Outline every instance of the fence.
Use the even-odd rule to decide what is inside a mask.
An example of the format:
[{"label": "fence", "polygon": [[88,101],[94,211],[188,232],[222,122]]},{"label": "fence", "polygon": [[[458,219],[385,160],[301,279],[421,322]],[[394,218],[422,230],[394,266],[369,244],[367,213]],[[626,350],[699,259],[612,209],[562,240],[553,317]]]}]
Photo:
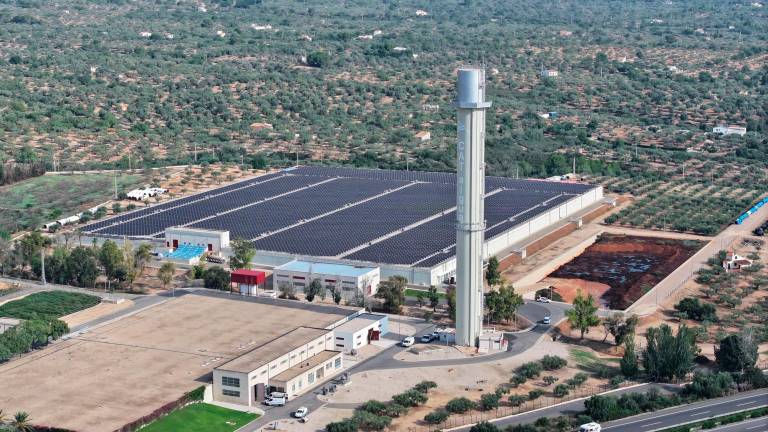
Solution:
[{"label": "fence", "polygon": [[[479,422],[488,421],[549,407],[566,402],[582,398],[586,398],[615,389],[627,387],[637,383],[632,382],[624,382],[620,387],[611,386],[606,384],[596,385],[583,385],[574,389],[569,389],[569,394],[563,397],[542,396],[534,400],[529,400],[517,407],[509,406],[501,406],[495,409],[484,411],[478,411],[465,414],[458,414],[452,415],[443,423],[436,425],[430,425],[411,427],[407,428],[409,432],[433,432],[463,426],[474,424]],[[502,401],[509,396],[504,394]],[[521,396],[527,396],[526,393]]]}]

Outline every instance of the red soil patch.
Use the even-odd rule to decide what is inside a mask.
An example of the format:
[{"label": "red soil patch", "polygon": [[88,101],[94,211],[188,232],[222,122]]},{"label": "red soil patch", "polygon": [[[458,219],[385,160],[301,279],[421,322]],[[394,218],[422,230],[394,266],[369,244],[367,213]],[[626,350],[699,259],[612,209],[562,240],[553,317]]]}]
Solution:
[{"label": "red soil patch", "polygon": [[[603,296],[612,288],[607,284],[580,279],[572,279],[546,278],[544,281],[552,286],[555,292],[559,294],[564,302],[572,303],[578,292],[580,291],[585,294],[591,294],[594,298],[602,300]],[[603,304],[604,308],[609,305]]]},{"label": "red soil patch", "polygon": [[[550,274],[553,278],[589,281],[609,286],[599,297],[601,303],[612,309],[625,309],[699,250],[704,244],[698,241],[661,238],[604,234],[580,255]],[[571,288],[565,287],[563,292],[567,295]],[[578,287],[580,281],[573,284]]]}]

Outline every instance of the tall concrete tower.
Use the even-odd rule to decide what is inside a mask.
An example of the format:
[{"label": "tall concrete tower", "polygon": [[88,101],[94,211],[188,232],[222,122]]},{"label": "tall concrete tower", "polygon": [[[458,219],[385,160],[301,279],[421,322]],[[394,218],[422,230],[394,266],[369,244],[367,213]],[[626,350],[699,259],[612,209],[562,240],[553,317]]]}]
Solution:
[{"label": "tall concrete tower", "polygon": [[456,343],[465,346],[475,346],[482,327],[483,305],[483,251],[485,220],[484,215],[485,172],[484,167],[485,111],[492,104],[485,101],[485,70],[478,68],[463,68],[458,70],[457,97],[456,105],[458,112],[457,171],[457,202],[456,281],[457,287],[456,310]]}]

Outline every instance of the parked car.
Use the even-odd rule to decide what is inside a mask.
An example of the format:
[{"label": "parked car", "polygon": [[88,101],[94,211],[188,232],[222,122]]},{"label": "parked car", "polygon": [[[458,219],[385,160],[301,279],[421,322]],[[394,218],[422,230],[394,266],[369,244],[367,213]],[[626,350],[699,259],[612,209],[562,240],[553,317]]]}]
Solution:
[{"label": "parked car", "polygon": [[537,302],[548,303],[552,302],[551,301],[549,298],[542,296],[541,296],[537,298]]},{"label": "parked car", "polygon": [[432,341],[432,339],[433,339],[431,334],[426,334],[422,336],[421,335],[420,341],[423,343],[428,343]]},{"label": "parked car", "polygon": [[401,344],[401,346],[405,347],[409,347],[413,345],[415,343],[415,339],[413,337],[409,336],[402,339]]},{"label": "parked car", "polygon": [[579,429],[579,432],[601,432],[601,425],[595,422],[592,422],[581,425]]},{"label": "parked car", "polygon": [[304,418],[307,416],[308,412],[308,408],[301,406],[303,407],[298,408],[293,414],[295,418],[299,419]]},{"label": "parked car", "polygon": [[545,324],[551,324],[551,316],[548,315],[544,317],[542,321],[544,325]]},{"label": "parked car", "polygon": [[283,406],[287,403],[288,397],[287,393],[277,392],[272,392],[264,402],[265,405],[270,406]]}]

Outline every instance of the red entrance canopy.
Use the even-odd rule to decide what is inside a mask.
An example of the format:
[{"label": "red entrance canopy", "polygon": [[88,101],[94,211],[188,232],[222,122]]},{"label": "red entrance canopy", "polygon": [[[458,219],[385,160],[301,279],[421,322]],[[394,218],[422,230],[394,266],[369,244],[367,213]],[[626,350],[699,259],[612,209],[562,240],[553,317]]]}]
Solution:
[{"label": "red entrance canopy", "polygon": [[234,283],[250,285],[255,285],[264,284],[266,276],[265,272],[261,271],[253,270],[240,269],[232,271],[231,276],[231,283]]}]

